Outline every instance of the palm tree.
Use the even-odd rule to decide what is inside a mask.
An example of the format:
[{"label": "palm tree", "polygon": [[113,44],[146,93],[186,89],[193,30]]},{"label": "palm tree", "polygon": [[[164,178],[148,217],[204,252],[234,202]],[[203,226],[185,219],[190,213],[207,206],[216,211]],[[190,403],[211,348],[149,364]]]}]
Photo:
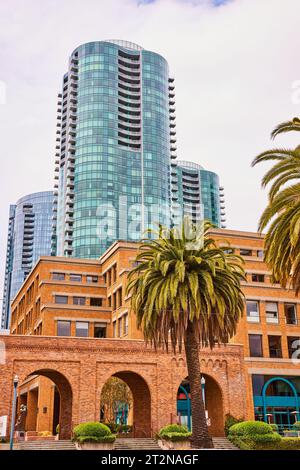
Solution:
[{"label": "palm tree", "polygon": [[240,282],[245,277],[240,257],[226,252],[225,248],[219,248],[209,234],[212,225],[206,221],[201,228],[193,226],[187,218],[181,228],[169,229],[162,227],[155,234],[156,238],[144,240],[136,257],[136,266],[129,274],[127,293],[131,295],[131,306],[137,317],[137,327],[143,331],[145,339],[156,347],[168,347],[170,340],[174,354],[177,348],[182,352],[182,343],[184,343],[191,394],[191,404],[193,420],[192,439],[192,446],[196,448],[213,448],[212,440],[208,433],[204,405],[202,398],[199,353],[199,347],[213,347],[218,343],[226,343],[235,333],[237,324],[242,314],[244,305]]},{"label": "palm tree", "polygon": [[280,124],[272,131],[271,136],[273,138],[275,138],[278,134],[293,131],[300,131],[300,120],[298,117],[294,117],[291,121],[284,122]]},{"label": "palm tree", "polygon": [[[261,217],[259,223],[259,231],[267,230],[265,241],[265,260],[272,269],[273,281],[281,283],[282,287],[292,286],[298,294],[300,287],[300,243],[299,245],[300,225],[300,145],[293,150],[283,149],[275,149],[264,152],[257,156],[252,162],[252,166],[269,161],[275,161],[275,163],[262,179],[262,187],[264,188],[270,184],[268,204]],[[300,131],[300,121],[297,117],[290,122],[286,122],[279,125],[275,128],[271,135],[274,137],[283,132],[294,130]],[[293,184],[287,185],[292,182]]]}]

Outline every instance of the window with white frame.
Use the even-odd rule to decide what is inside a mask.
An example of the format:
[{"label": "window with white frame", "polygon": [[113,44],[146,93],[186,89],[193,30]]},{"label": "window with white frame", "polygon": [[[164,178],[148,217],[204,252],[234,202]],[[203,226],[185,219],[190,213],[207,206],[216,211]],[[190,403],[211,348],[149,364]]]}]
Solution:
[{"label": "window with white frame", "polygon": [[278,304],[275,302],[266,302],[265,307],[266,315],[266,319],[267,323],[278,323]]},{"label": "window with white frame", "polygon": [[253,323],[259,323],[260,321],[259,309],[259,305],[258,301],[248,300],[246,302],[247,317],[247,321]]}]

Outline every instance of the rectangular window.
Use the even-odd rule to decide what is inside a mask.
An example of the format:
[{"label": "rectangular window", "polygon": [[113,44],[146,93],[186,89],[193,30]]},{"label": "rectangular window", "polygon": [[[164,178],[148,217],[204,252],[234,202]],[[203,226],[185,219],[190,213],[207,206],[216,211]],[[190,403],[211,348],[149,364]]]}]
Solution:
[{"label": "rectangular window", "polygon": [[295,358],[298,359],[299,359],[297,350],[298,352],[300,345],[300,339],[299,337],[295,337],[289,336],[287,338],[288,348],[289,358],[293,358],[293,354],[295,353]]},{"label": "rectangular window", "polygon": [[63,273],[52,273],[52,280],[65,280],[65,274]]},{"label": "rectangular window", "polygon": [[247,317],[247,321],[253,323],[259,323],[260,319],[259,312],[259,304],[257,301],[247,300],[246,303]]},{"label": "rectangular window", "polygon": [[278,323],[278,304],[275,302],[266,302],[266,308],[265,306],[266,314],[266,319],[267,323]]},{"label": "rectangular window", "polygon": [[87,322],[78,322],[80,321],[76,322],[76,337],[88,337],[89,335],[89,323]]},{"label": "rectangular window", "polygon": [[263,357],[262,340],[262,335],[258,334],[250,334],[249,337],[249,342],[250,356],[253,357]]},{"label": "rectangular window", "polygon": [[269,354],[270,358],[282,358],[281,338],[281,336],[268,336],[269,348]]},{"label": "rectangular window", "polygon": [[86,282],[89,283],[97,283],[98,281],[98,276],[94,276],[88,275],[86,277]]},{"label": "rectangular window", "polygon": [[296,305],[294,304],[284,304],[284,308],[285,312],[286,323],[292,325],[296,325],[297,323]]},{"label": "rectangular window", "polygon": [[97,338],[105,338],[106,336],[106,324],[99,323],[95,323],[94,328],[94,337]]},{"label": "rectangular window", "polygon": [[76,305],[85,305],[86,301],[86,298],[84,297],[73,297],[73,304]]},{"label": "rectangular window", "polygon": [[63,321],[61,320],[57,322],[57,336],[70,336],[71,334],[71,322],[69,321]]},{"label": "rectangular window", "polygon": [[70,281],[77,282],[82,282],[82,276],[78,274],[70,274]]},{"label": "rectangular window", "polygon": [[113,324],[113,337],[116,338],[116,328],[117,324],[116,326],[116,321],[114,321]]},{"label": "rectangular window", "polygon": [[60,304],[68,304],[68,296],[60,295],[55,295],[55,303]]},{"label": "rectangular window", "polygon": [[123,333],[124,335],[128,335],[128,314],[125,314],[123,317]]},{"label": "rectangular window", "polygon": [[257,257],[262,258],[264,257],[264,251],[262,250],[257,250]]},{"label": "rectangular window", "polygon": [[240,255],[243,256],[252,256],[252,250],[250,249],[240,249]]},{"label": "rectangular window", "polygon": [[121,337],[122,335],[122,319],[121,317],[118,321],[118,337]]},{"label": "rectangular window", "polygon": [[252,274],[252,282],[264,282],[265,280],[265,276],[262,274]]},{"label": "rectangular window", "polygon": [[90,298],[90,306],[99,307],[103,306],[102,305],[102,298]]}]

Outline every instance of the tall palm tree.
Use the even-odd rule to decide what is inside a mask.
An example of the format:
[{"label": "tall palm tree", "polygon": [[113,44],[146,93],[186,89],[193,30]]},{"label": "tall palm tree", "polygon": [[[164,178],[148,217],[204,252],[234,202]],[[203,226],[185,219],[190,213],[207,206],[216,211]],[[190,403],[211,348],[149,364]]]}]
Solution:
[{"label": "tall palm tree", "polygon": [[293,131],[300,131],[300,120],[298,117],[294,117],[291,121],[287,121],[280,124],[272,131],[271,136],[273,138],[275,138],[278,134]]},{"label": "tall palm tree", "polygon": [[226,343],[235,333],[237,324],[243,312],[243,296],[239,282],[245,277],[240,257],[226,252],[225,248],[219,248],[209,234],[212,225],[206,221],[201,228],[193,226],[187,218],[181,228],[168,229],[163,227],[155,234],[156,238],[144,240],[136,257],[137,266],[130,271],[127,293],[131,295],[131,306],[137,317],[137,327],[143,331],[145,339],[153,344],[155,348],[162,346],[167,349],[170,341],[175,354],[177,348],[182,352],[182,343],[184,343],[191,394],[191,404],[193,420],[192,435],[192,446],[196,448],[211,448],[213,444],[208,432],[204,406],[202,398],[199,353],[199,347],[213,347],[218,343]]},{"label": "tall palm tree", "polygon": [[[275,161],[275,163],[262,179],[262,187],[264,188],[270,184],[268,204],[261,217],[259,223],[259,231],[267,230],[265,241],[265,260],[272,269],[273,281],[281,283],[283,287],[290,286],[294,288],[298,294],[300,287],[300,184],[300,145],[293,150],[285,149],[275,149],[264,152],[257,156],[252,163],[252,167],[262,162]],[[294,130],[300,131],[300,120],[295,117],[292,121],[283,123],[277,126],[271,134],[274,137],[283,132]]]}]

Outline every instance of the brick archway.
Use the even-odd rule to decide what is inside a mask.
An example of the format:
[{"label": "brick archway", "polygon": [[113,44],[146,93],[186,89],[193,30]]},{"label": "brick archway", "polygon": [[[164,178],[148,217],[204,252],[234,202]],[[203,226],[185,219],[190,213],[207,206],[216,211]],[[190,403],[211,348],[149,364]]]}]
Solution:
[{"label": "brick archway", "polygon": [[224,407],[223,402],[222,391],[219,385],[215,379],[209,375],[203,374],[206,381],[205,386],[205,392],[206,408],[208,412],[208,417],[210,421],[209,431],[212,436],[219,437],[224,436]]},{"label": "brick archway", "polygon": [[[205,407],[208,413],[209,423],[209,432],[211,436],[218,437],[224,436],[224,409],[223,396],[221,388],[217,381],[210,375],[203,373],[202,375],[205,379]],[[178,386],[178,392],[181,392],[182,399],[185,394],[184,402],[189,394],[188,387],[188,377],[184,377],[186,378],[180,382]],[[191,415],[191,402],[189,405]],[[184,393],[184,389],[188,392],[187,394]],[[198,393],[202,393],[201,389]]]},{"label": "brick archway", "polygon": [[132,394],[133,400],[133,418],[134,436],[138,438],[147,437],[151,437],[152,433],[151,410],[151,396],[150,389],[145,379],[139,374],[129,370],[115,372],[111,377],[115,377],[120,379],[127,384]]},{"label": "brick archway", "polygon": [[[83,422],[100,420],[100,399],[102,387],[110,377],[115,376],[126,382],[135,396],[135,421],[138,435],[144,436],[158,432],[160,428],[176,420],[176,409],[177,391],[181,381],[188,375],[184,356],[180,354],[174,355],[161,350],[156,351],[146,345],[143,341],[129,340],[73,338],[7,335],[0,338],[4,346],[6,359],[0,366],[0,390],[4,390],[0,402],[0,416],[8,416],[8,433],[12,414],[13,392],[13,378],[17,374],[20,385],[28,376],[41,373],[55,382],[63,398],[62,410],[65,414],[64,421],[61,426],[61,438],[66,439],[71,435],[71,427]],[[212,350],[206,349],[201,350],[201,372],[217,382],[217,388],[211,383],[212,396],[221,389],[223,413],[239,417],[247,417],[242,346],[229,344]]]},{"label": "brick archway", "polygon": [[60,397],[59,430],[59,438],[62,440],[66,440],[71,439],[72,433],[72,405],[73,397],[72,388],[69,382],[65,376],[61,372],[51,369],[36,369],[26,376],[26,380],[32,376],[42,376],[47,378],[51,380],[57,387]]}]

